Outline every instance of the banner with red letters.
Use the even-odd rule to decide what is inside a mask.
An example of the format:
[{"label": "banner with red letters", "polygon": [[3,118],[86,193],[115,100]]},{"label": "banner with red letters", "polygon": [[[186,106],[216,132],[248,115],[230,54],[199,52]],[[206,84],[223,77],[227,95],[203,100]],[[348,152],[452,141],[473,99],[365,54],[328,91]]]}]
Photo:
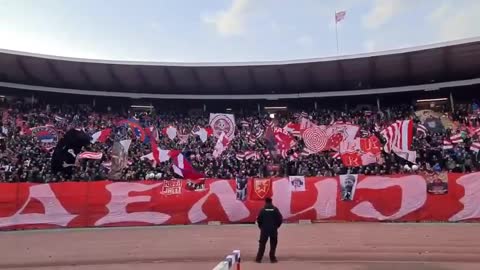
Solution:
[{"label": "banner with red letters", "polygon": [[[70,182],[43,184],[23,183],[0,183],[0,230],[39,228],[122,226],[168,224],[191,224],[218,221],[229,223],[253,222],[263,205],[263,201],[247,196],[245,201],[237,200],[235,180],[224,180],[206,179],[205,184],[207,188],[193,192],[187,188],[188,181],[158,182],[147,181],[131,182]],[[272,179],[273,201],[287,221],[293,222],[302,219],[340,221],[480,221],[480,172],[471,174],[449,174],[445,181],[448,181],[448,192],[441,195],[432,194],[427,187],[430,180],[420,175],[374,176],[358,176],[354,197],[350,200],[342,200],[339,177],[319,177],[305,178],[305,192],[292,192],[288,178]],[[257,182],[256,190],[263,194],[264,189],[263,182]],[[247,189],[254,190],[254,181],[249,180]]]}]

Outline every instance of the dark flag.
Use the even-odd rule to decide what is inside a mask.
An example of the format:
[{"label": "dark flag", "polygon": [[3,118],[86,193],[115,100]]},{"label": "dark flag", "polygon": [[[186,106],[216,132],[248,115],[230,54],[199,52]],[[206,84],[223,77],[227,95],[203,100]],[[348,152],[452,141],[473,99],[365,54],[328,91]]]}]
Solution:
[{"label": "dark flag", "polygon": [[52,171],[55,173],[60,172],[67,174],[67,176],[71,176],[72,172],[72,167],[75,165],[76,155],[81,152],[82,148],[90,144],[90,136],[83,131],[75,129],[70,129],[58,142],[56,146],[52,155],[51,164]]}]

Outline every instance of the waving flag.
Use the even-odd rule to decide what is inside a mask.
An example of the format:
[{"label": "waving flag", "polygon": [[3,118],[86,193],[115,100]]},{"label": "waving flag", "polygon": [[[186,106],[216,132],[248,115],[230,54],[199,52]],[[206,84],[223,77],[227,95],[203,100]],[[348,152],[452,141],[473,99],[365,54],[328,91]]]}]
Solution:
[{"label": "waving flag", "polygon": [[215,157],[215,158],[219,157],[228,146],[229,142],[230,144],[230,139],[228,138],[224,132],[223,131],[218,139],[213,152],[213,157]]},{"label": "waving flag", "polygon": [[82,159],[91,159],[98,160],[102,159],[103,155],[101,152],[81,152],[77,157],[77,158]]},{"label": "waving flag", "polygon": [[145,139],[146,138],[144,129],[137,120],[133,118],[134,119],[123,120],[118,122],[117,125],[118,126],[125,125],[129,127],[135,135],[137,139],[138,139],[143,142]]},{"label": "waving flag", "polygon": [[172,150],[171,152],[170,150],[170,158],[171,156],[173,162],[172,167],[175,173],[180,176],[186,179],[196,180],[197,179],[204,178],[205,176],[204,174],[196,171],[189,162],[180,151],[176,150]]},{"label": "waving flag", "polygon": [[142,160],[149,160],[153,162],[156,162],[157,164],[163,162],[170,160],[170,150],[165,150],[157,147],[156,153],[157,157],[155,159],[154,154],[155,150],[150,153],[139,158]]},{"label": "waving flag", "polygon": [[380,160],[381,156],[381,145],[380,141],[377,137],[373,135],[367,138],[357,138],[352,142],[342,142],[340,146],[340,152],[342,161],[345,166],[350,167],[356,167],[376,163]]},{"label": "waving flag", "polygon": [[450,137],[450,141],[454,144],[457,144],[465,142],[464,141],[465,136],[466,138],[466,133],[462,132],[459,133],[454,135]]},{"label": "waving flag", "polygon": [[172,126],[169,126],[167,127],[162,130],[162,134],[166,135],[170,140],[175,140],[173,139],[177,137],[177,130],[176,128]]},{"label": "waving flag", "polygon": [[97,143],[95,142],[105,143],[108,138],[109,138],[112,131],[113,130],[109,128],[107,129],[106,129],[99,131],[95,133],[91,136],[92,138],[91,143]]},{"label": "waving flag", "polygon": [[385,152],[389,153],[393,151],[396,155],[413,163],[415,163],[416,159],[416,152],[409,150],[413,140],[413,120],[404,120],[402,121],[398,121],[385,129],[381,131],[381,135],[385,138],[386,142],[384,148]]},{"label": "waving flag", "polygon": [[208,137],[212,135],[213,133],[213,131],[211,127],[202,128],[197,126],[193,131],[192,129],[192,133],[198,136],[199,136],[200,140],[204,143],[207,141]]},{"label": "waving flag", "polygon": [[451,142],[448,140],[444,140],[443,142],[442,149],[445,150],[453,149],[453,145],[452,142]]},{"label": "waving flag", "polygon": [[340,21],[344,20],[344,19],[346,15],[346,11],[339,11],[341,12],[336,12],[335,15],[335,19],[336,23],[340,22]]},{"label": "waving flag", "polygon": [[475,142],[470,146],[470,150],[476,153],[478,153],[480,150],[480,144],[479,142]]}]

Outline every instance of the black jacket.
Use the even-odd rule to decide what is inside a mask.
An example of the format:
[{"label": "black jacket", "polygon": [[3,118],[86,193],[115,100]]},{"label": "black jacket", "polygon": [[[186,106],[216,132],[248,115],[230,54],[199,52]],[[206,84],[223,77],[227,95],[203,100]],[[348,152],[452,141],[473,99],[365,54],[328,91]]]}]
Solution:
[{"label": "black jacket", "polygon": [[272,205],[266,205],[260,212],[257,218],[258,227],[263,231],[273,232],[278,230],[277,229],[282,225],[283,219],[283,218],[278,208]]}]

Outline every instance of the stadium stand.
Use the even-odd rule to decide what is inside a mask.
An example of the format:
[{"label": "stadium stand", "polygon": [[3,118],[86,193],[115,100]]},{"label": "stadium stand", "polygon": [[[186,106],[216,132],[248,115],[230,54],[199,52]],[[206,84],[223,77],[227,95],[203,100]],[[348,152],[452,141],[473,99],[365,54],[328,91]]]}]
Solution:
[{"label": "stadium stand", "polygon": [[[370,175],[400,174],[421,171],[473,172],[480,168],[478,160],[479,104],[475,94],[479,68],[480,42],[471,40],[401,51],[335,59],[266,63],[208,64],[122,63],[41,56],[7,51],[0,52],[0,84],[2,96],[2,125],[0,182],[48,182],[69,181],[169,179],[174,178],[211,178],[230,179],[240,175],[256,177],[295,175],[316,176],[334,176],[349,172]],[[368,151],[359,145],[366,143],[376,150]],[[211,122],[215,112],[223,120]]]}]

